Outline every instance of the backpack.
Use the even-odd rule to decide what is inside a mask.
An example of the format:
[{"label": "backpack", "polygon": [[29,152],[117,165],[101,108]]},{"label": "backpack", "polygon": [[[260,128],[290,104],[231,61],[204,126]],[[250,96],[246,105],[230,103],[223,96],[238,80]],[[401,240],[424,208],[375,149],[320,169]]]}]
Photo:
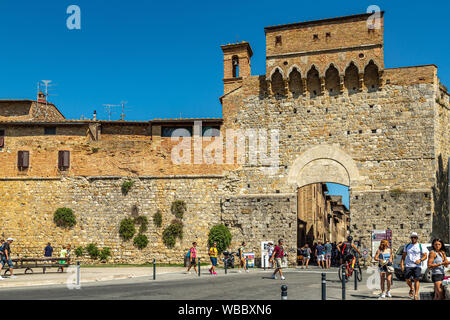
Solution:
[{"label": "backpack", "polygon": [[0,246],[0,256],[3,256],[5,254],[4,251],[4,247],[6,242],[4,243]]},{"label": "backpack", "polygon": [[342,255],[346,255],[346,254],[350,253],[350,252],[352,248],[351,244],[350,244],[347,242],[345,242],[343,247],[342,250]]},{"label": "backpack", "polygon": [[186,255],[189,260],[190,257],[192,248],[190,248],[187,253]]}]

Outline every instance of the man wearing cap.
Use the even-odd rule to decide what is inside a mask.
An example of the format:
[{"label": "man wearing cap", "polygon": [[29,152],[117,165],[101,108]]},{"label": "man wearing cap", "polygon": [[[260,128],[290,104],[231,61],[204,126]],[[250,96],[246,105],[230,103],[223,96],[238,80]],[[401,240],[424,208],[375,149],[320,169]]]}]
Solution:
[{"label": "man wearing cap", "polygon": [[13,275],[13,264],[11,258],[11,253],[10,244],[14,241],[13,238],[8,238],[6,242],[3,244],[1,252],[0,251],[1,257],[1,264],[2,268],[6,265],[4,264],[8,264],[9,268],[9,271],[11,275],[10,278],[14,278],[17,277]]},{"label": "man wearing cap", "polygon": [[[405,278],[407,283],[410,288],[409,296],[415,300],[419,300],[419,289],[421,274],[421,263],[427,259],[427,248],[422,248],[422,244],[418,243],[418,234],[414,232],[410,234],[411,243],[405,245],[402,256],[401,263],[401,269],[405,274]],[[415,280],[414,281],[414,290],[413,288],[411,279]]]}]

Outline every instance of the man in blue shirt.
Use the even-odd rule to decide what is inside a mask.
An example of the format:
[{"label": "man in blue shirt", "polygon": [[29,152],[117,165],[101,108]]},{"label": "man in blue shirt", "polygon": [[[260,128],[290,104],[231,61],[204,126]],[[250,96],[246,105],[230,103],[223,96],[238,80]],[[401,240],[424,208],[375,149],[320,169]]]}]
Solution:
[{"label": "man in blue shirt", "polygon": [[315,253],[317,260],[318,266],[322,267],[320,268],[325,268],[324,259],[324,247],[323,247],[321,242],[320,241],[316,248]]},{"label": "man in blue shirt", "polygon": [[324,246],[325,254],[325,264],[327,269],[329,269],[331,266],[331,262],[332,250],[333,248],[331,242],[330,244],[328,240],[327,239]]},{"label": "man in blue shirt", "polygon": [[49,244],[45,247],[44,254],[44,256],[49,258],[52,257],[53,249],[51,245],[51,243],[47,243]]}]

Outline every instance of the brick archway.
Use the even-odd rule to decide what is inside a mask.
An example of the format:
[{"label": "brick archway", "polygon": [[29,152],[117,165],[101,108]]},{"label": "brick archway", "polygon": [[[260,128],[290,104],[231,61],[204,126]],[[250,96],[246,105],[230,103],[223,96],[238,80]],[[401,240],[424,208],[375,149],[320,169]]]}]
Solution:
[{"label": "brick archway", "polygon": [[336,183],[348,186],[354,186],[361,178],[359,171],[354,160],[343,150],[337,146],[331,145],[319,145],[309,149],[300,155],[294,162],[289,172],[288,179],[288,183],[295,184],[297,188],[310,184],[323,182]]}]

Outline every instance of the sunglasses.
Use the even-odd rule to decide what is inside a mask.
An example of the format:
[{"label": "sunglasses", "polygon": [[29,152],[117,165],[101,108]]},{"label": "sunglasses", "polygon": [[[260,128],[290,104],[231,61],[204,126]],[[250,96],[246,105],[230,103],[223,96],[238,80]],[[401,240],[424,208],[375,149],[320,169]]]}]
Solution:
[{"label": "sunglasses", "polygon": [[411,237],[411,239],[418,239],[418,237]]}]

